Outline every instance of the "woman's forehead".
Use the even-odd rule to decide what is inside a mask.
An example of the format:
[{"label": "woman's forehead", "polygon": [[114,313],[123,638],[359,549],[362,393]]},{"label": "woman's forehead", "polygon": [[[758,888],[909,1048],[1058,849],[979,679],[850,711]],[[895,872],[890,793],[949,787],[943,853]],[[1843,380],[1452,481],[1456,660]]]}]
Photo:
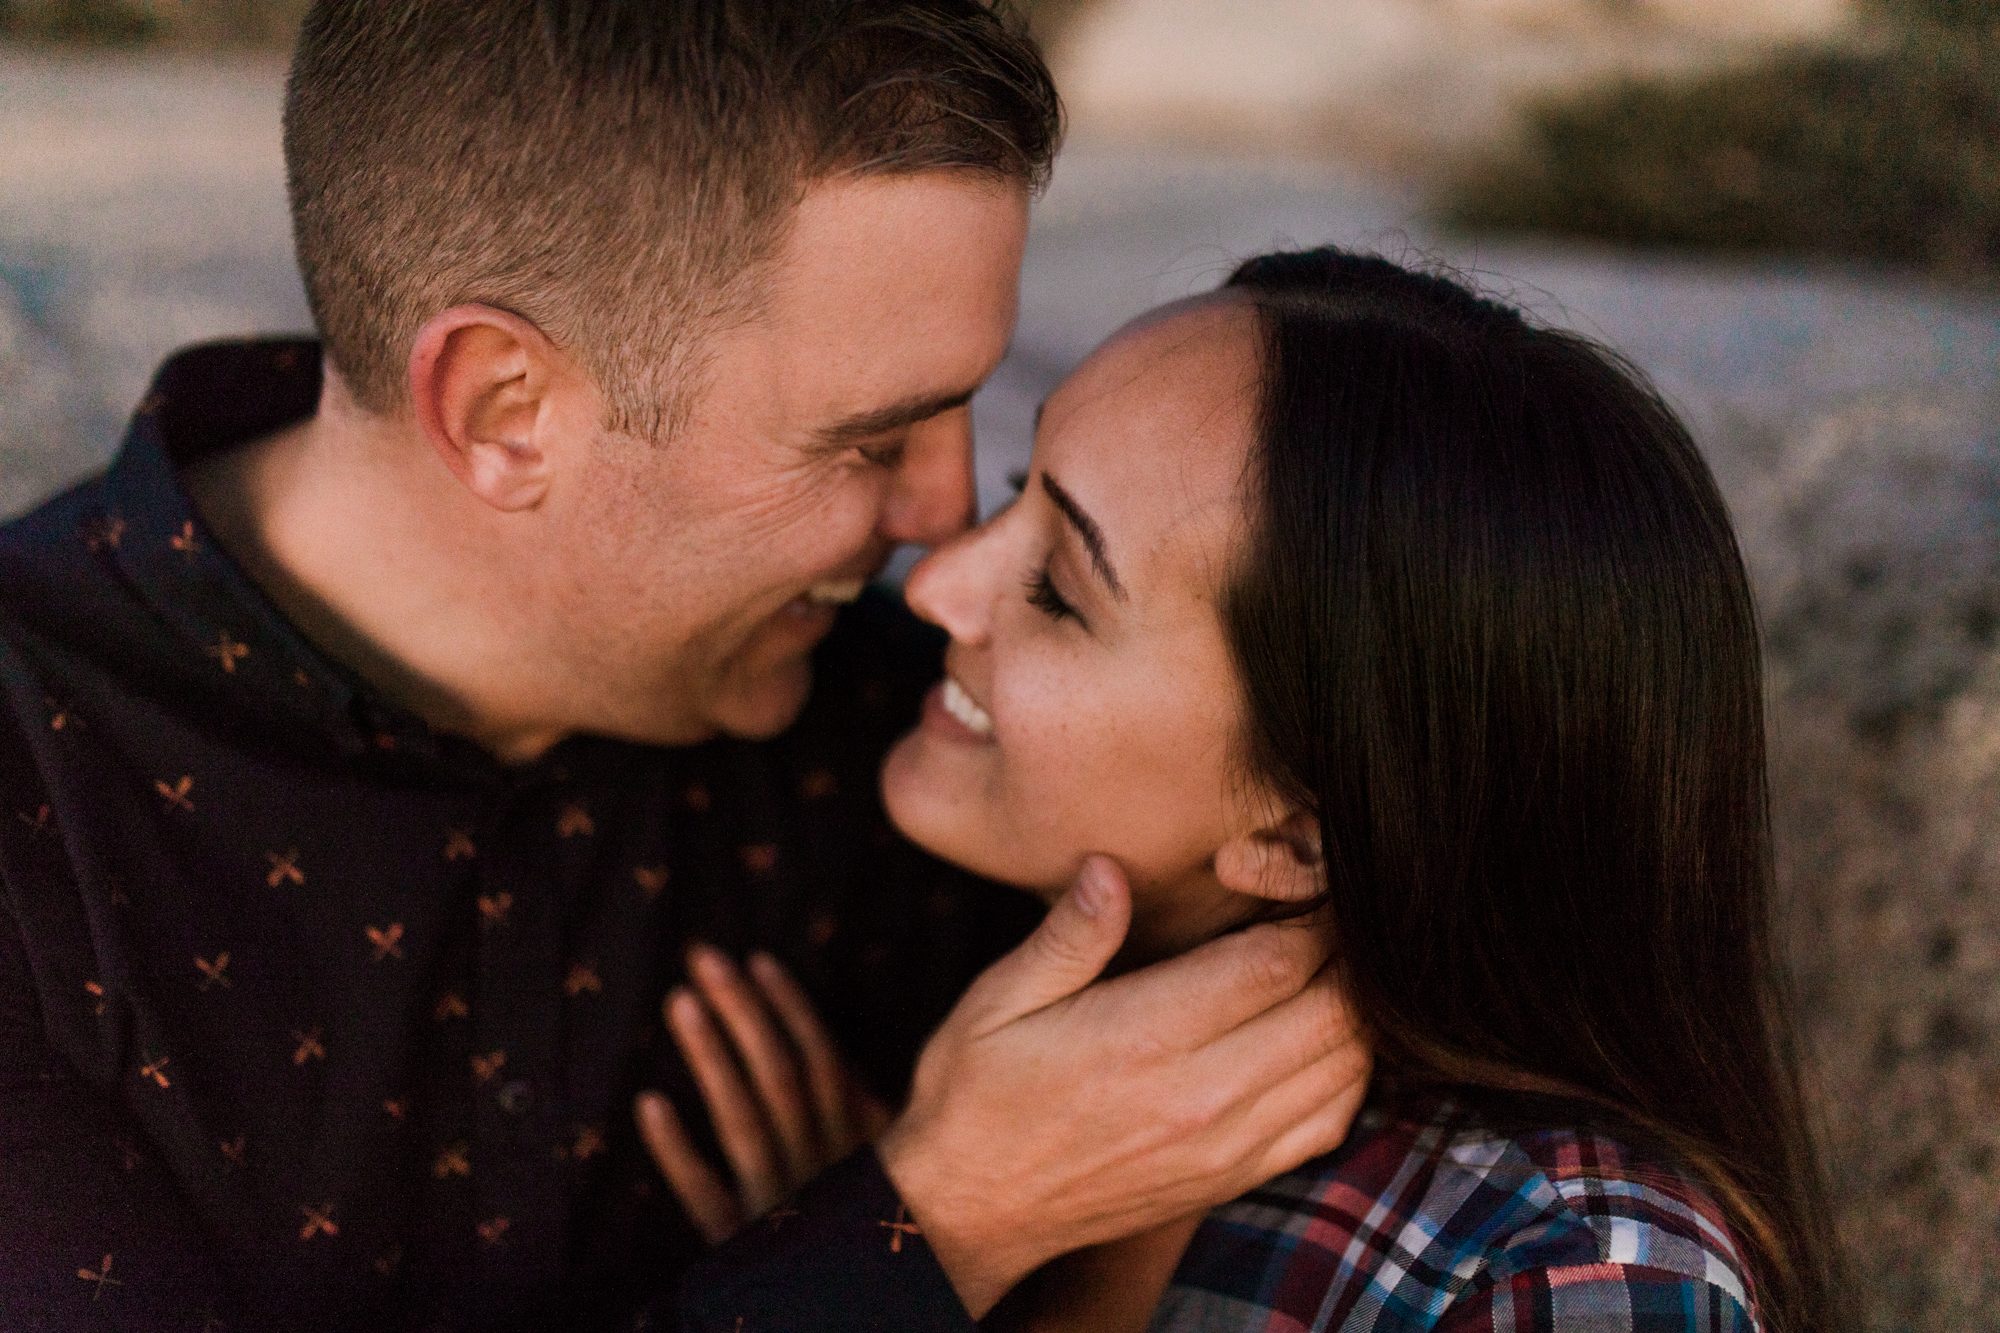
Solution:
[{"label": "woman's forehead", "polygon": [[1179,444],[1195,443],[1218,432],[1240,442],[1248,430],[1260,381],[1258,325],[1254,309],[1240,297],[1213,294],[1166,306],[1134,320],[1096,349],[1051,396],[1043,414],[1044,440],[1052,447],[1068,447],[1067,426],[1081,426],[1094,437],[1108,424],[1130,426],[1128,447],[1152,444],[1151,452],[1163,455]]},{"label": "woman's forehead", "polygon": [[1228,323],[1238,318],[1254,318],[1253,297],[1243,289],[1223,288],[1167,302],[1133,318],[1111,335],[1103,346],[1108,346],[1162,326],[1191,320],[1198,324]]},{"label": "woman's forehead", "polygon": [[1211,565],[1227,546],[1242,508],[1241,483],[1257,416],[1260,347],[1254,313],[1243,301],[1190,303],[1128,327],[1097,351],[1050,400],[1038,446],[1038,463],[1096,518],[1114,552],[1121,548],[1135,583],[1212,583]]}]

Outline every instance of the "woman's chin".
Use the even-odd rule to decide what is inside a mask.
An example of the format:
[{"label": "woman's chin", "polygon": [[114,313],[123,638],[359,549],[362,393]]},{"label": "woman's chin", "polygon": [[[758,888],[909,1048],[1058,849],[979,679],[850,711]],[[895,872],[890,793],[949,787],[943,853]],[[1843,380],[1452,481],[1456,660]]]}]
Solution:
[{"label": "woman's chin", "polygon": [[1007,840],[994,837],[984,798],[961,775],[949,772],[950,765],[937,761],[954,757],[934,755],[921,728],[902,737],[885,758],[881,773],[881,788],[885,809],[892,825],[909,840],[939,858],[981,877],[1021,888],[1052,902],[1062,888],[1051,891],[1038,880],[1035,869],[1008,855]]}]

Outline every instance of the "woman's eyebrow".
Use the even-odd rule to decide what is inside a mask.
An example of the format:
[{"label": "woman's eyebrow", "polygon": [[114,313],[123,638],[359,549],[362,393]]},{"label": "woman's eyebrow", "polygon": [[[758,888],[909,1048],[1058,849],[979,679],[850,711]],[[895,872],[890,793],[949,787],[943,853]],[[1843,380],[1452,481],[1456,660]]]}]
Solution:
[{"label": "woman's eyebrow", "polygon": [[1089,552],[1094,567],[1116,598],[1126,601],[1126,594],[1109,560],[1101,528],[1091,517],[1045,470],[1040,476],[1043,488],[1058,509],[1075,530]]}]

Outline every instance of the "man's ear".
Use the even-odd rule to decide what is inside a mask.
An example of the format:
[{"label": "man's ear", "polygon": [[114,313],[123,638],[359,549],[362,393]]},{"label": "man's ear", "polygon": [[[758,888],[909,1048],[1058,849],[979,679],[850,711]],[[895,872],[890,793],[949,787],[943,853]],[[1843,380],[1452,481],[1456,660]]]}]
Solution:
[{"label": "man's ear", "polygon": [[477,304],[453,307],[429,319],[416,336],[409,362],[409,385],[417,424],[449,469],[471,491],[494,509],[511,513],[534,509],[546,496],[553,471],[544,436],[550,415],[548,397],[562,359],[559,351],[531,322],[497,308]]},{"label": "man's ear", "polygon": [[1230,839],[1215,855],[1215,872],[1222,886],[1234,892],[1281,902],[1304,902],[1323,890],[1321,835],[1316,819],[1296,810],[1276,824]]}]

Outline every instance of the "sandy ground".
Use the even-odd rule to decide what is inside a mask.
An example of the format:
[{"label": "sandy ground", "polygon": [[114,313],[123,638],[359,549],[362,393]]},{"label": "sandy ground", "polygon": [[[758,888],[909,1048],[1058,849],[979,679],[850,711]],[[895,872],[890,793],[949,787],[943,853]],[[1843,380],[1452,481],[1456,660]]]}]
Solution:
[{"label": "sandy ground", "polygon": [[[976,406],[982,498],[996,504],[1025,455],[1033,406],[1097,338],[1156,301],[1214,285],[1238,258],[1272,246],[1332,241],[1450,265],[1542,315],[1620,346],[1655,378],[1693,423],[1734,507],[1773,646],[1774,792],[1789,941],[1807,1006],[1814,1076],[1837,1165],[1841,1225],[1855,1252],[1856,1299],[1874,1330],[2000,1327],[2000,686],[2000,430],[2000,303],[1888,273],[1715,263],[1572,247],[1503,247],[1432,232],[1409,188],[1329,165],[1122,146],[1085,127],[1035,214],[1016,347]],[[270,59],[69,61],[0,51],[0,513],[10,513],[103,464],[152,364],[172,346],[200,337],[305,327],[307,319],[289,251],[276,123],[281,71]]]},{"label": "sandy ground", "polygon": [[1862,27],[1858,0],[1091,0],[1057,30],[1050,52],[1066,97],[1080,122],[1099,130],[1156,141],[1250,144],[1312,156],[1387,164],[1400,174],[1435,175],[1513,135],[1522,99],[1555,89],[1576,88],[1617,73],[1686,71],[1751,58],[1787,41],[1844,40]]}]

